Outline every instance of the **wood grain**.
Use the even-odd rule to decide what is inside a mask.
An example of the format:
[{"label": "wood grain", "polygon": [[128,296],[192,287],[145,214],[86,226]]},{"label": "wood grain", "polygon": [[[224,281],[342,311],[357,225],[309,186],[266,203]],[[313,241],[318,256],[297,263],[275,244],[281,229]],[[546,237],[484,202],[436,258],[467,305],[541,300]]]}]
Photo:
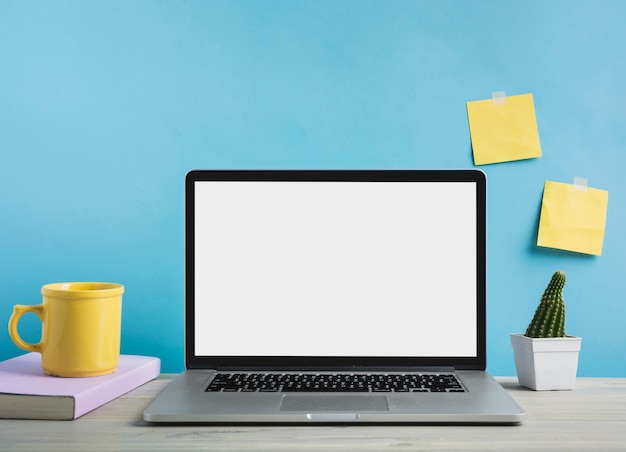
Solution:
[{"label": "wood grain", "polygon": [[528,418],[519,426],[224,426],[169,426],[148,424],[141,419],[143,410],[150,402],[172,379],[174,375],[162,375],[157,379],[74,421],[38,421],[0,420],[0,449],[4,451],[13,450],[103,450],[125,450],[129,451],[150,450],[273,450],[432,450],[436,451],[459,450],[497,450],[518,451],[557,449],[564,450],[626,450],[626,379],[596,378],[577,379],[576,389],[572,391],[536,392],[519,387],[516,378],[502,377],[497,379],[527,412]]}]

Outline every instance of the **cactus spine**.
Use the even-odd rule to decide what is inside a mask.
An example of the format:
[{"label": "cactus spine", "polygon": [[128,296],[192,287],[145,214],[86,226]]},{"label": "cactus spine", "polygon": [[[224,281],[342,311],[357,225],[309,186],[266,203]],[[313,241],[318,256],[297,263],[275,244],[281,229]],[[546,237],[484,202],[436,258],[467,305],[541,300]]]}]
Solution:
[{"label": "cactus spine", "polygon": [[566,280],[566,275],[561,271],[556,271],[544,292],[539,305],[525,333],[525,336],[537,338],[560,337],[566,336],[565,331],[565,304],[562,293]]}]

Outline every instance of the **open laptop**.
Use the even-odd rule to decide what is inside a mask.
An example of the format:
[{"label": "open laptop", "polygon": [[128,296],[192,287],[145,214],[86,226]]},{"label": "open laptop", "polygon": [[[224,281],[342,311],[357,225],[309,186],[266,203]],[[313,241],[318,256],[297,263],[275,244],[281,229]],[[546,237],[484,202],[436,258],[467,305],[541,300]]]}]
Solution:
[{"label": "open laptop", "polygon": [[199,170],[186,176],[185,369],[145,410],[144,419],[151,422],[264,423],[519,423],[526,413],[486,371],[486,177],[477,170]]}]

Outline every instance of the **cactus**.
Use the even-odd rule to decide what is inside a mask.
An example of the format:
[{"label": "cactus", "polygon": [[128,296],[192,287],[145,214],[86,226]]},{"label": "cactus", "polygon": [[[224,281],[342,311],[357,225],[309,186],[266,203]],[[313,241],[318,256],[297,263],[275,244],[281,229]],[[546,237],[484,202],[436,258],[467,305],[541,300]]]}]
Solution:
[{"label": "cactus", "polygon": [[565,304],[562,293],[566,280],[566,275],[561,271],[556,271],[544,292],[539,305],[525,333],[525,336],[536,338],[565,337]]}]

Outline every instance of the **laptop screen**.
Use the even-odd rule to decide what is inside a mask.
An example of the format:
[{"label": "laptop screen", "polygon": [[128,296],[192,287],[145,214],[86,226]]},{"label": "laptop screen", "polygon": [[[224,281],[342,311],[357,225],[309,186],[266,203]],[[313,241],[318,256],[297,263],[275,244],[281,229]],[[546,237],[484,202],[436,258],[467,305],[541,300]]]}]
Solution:
[{"label": "laptop screen", "polygon": [[187,325],[187,367],[253,362],[259,365],[285,364],[406,365],[447,365],[484,367],[485,234],[485,181],[482,172],[471,170],[394,170],[355,171],[196,171],[187,175],[187,265],[186,269]]}]

